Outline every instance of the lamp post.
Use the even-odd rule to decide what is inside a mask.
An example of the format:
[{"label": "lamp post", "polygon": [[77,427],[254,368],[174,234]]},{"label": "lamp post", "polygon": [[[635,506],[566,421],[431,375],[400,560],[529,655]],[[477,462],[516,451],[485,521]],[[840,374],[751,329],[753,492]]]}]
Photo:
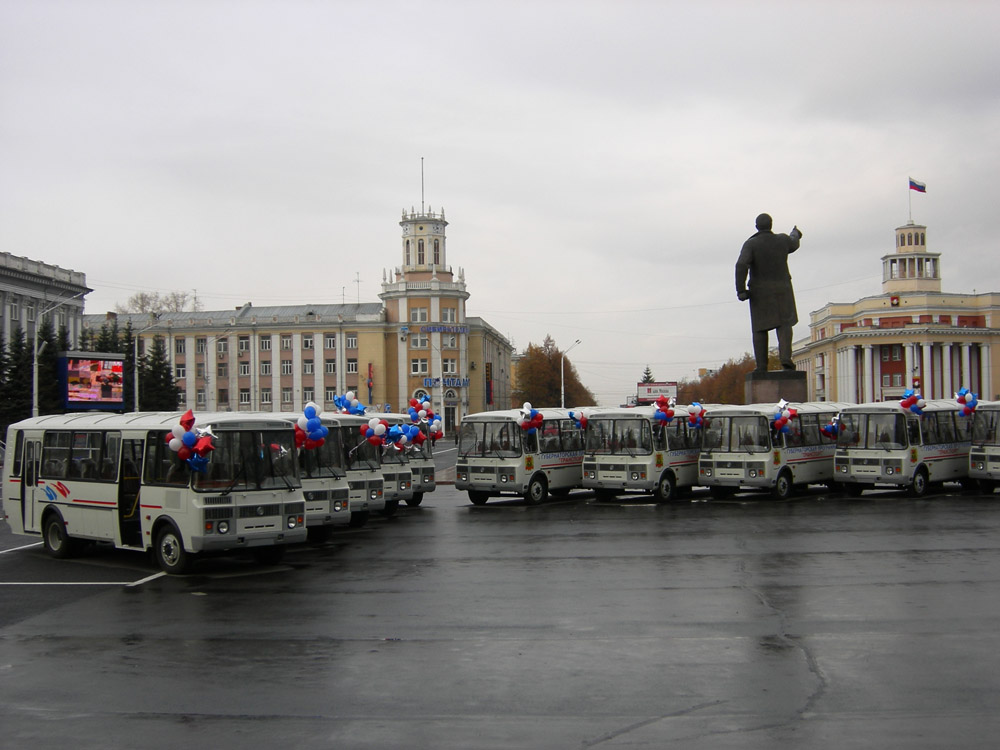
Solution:
[{"label": "lamp post", "polygon": [[570,347],[561,354],[560,370],[561,390],[561,396],[560,407],[565,409],[565,397],[564,374],[564,365],[565,355],[581,342],[578,338]]},{"label": "lamp post", "polygon": [[36,318],[36,326],[33,339],[32,416],[35,417],[39,416],[38,377],[38,359],[48,342],[43,342],[39,347],[38,336],[38,326],[41,325],[43,317],[50,312],[75,299],[83,296],[92,290],[87,290],[68,297],[41,311]]}]

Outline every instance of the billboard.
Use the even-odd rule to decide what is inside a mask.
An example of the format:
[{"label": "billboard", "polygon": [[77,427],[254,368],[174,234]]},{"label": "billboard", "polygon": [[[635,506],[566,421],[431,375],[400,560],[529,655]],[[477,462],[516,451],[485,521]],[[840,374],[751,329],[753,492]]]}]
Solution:
[{"label": "billboard", "polygon": [[661,396],[677,399],[677,381],[672,382],[661,382],[637,383],[637,404],[642,405],[654,403]]},{"label": "billboard", "polygon": [[123,395],[123,370],[124,362],[121,354],[83,353],[68,353],[59,360],[60,385],[64,396],[64,406],[66,410],[93,410],[98,409],[124,411],[125,407]]}]

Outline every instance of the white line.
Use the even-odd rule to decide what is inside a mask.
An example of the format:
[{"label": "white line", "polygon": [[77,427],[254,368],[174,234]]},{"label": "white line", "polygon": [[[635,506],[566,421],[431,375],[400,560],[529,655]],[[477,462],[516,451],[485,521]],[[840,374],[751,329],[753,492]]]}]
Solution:
[{"label": "white line", "polygon": [[147,577],[131,583],[127,584],[127,587],[135,587],[164,576],[167,574],[162,571],[159,572],[154,574]]},{"label": "white line", "polygon": [[26,582],[14,582],[6,581],[0,583],[0,587],[5,586],[129,586],[130,582]]},{"label": "white line", "polygon": [[18,547],[4,550],[0,550],[0,554],[5,554],[10,552],[14,552],[26,549],[37,547],[42,545],[42,542],[38,542]]}]

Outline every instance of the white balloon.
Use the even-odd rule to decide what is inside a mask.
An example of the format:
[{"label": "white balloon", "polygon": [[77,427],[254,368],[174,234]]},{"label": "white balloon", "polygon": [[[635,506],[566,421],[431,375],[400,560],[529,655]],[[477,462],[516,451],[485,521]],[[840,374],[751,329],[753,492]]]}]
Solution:
[{"label": "white balloon", "polygon": [[168,446],[172,451],[177,452],[183,444],[182,440],[177,437],[173,437],[169,442]]},{"label": "white balloon", "polygon": [[353,402],[355,395],[353,391],[349,391],[345,393],[345,397],[344,397],[347,402]]},{"label": "white balloon", "polygon": [[186,431],[183,426],[178,424],[173,427],[171,431],[172,435],[176,438],[181,438]]},{"label": "white balloon", "polygon": [[380,424],[380,420],[376,417],[373,417],[373,418],[369,420],[369,427],[373,428],[374,429]]},{"label": "white balloon", "polygon": [[376,435],[380,436],[386,433],[386,425],[382,423],[375,419],[376,424],[373,428]]},{"label": "white balloon", "polygon": [[523,405],[523,410],[527,412],[531,411],[532,407],[530,403],[526,401]]},{"label": "white balloon", "polygon": [[304,431],[306,431],[308,422],[307,418],[304,416],[300,416],[297,421],[297,425]]},{"label": "white balloon", "polygon": [[423,409],[422,409],[418,412],[418,416],[422,419],[426,419],[427,415],[427,411]]}]

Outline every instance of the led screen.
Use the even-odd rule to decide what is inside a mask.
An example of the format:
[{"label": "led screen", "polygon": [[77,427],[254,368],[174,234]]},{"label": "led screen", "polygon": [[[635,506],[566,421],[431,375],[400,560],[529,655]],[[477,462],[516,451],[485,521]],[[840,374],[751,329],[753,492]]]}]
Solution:
[{"label": "led screen", "polygon": [[119,359],[108,359],[67,357],[65,361],[66,409],[122,409],[124,405],[123,398],[123,361]]}]

